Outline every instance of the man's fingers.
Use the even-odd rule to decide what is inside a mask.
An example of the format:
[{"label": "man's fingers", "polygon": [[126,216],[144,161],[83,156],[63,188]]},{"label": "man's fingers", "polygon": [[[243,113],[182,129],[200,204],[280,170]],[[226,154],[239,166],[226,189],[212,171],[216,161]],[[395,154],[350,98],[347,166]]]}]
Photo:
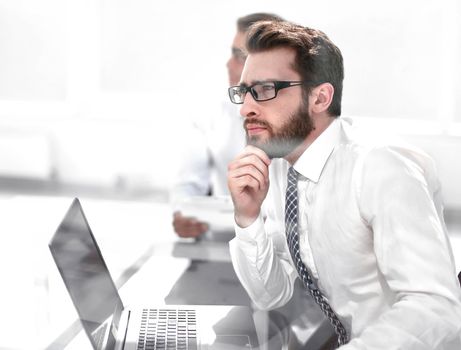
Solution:
[{"label": "man's fingers", "polygon": [[263,174],[268,174],[268,165],[258,156],[254,154],[251,153],[244,156],[238,158],[233,161],[233,162],[229,163],[230,167],[233,168],[241,167],[246,165],[251,164],[258,168]]},{"label": "man's fingers", "polygon": [[256,154],[251,153],[239,158],[235,159],[233,162],[229,163],[228,169],[229,173],[234,172],[238,170],[239,173],[243,171],[243,172],[247,171],[250,174],[256,175],[255,170],[259,171],[262,176],[267,179],[269,175],[268,167]]},{"label": "man's fingers", "polygon": [[269,166],[271,162],[270,158],[268,157],[266,153],[259,148],[256,147],[251,145],[249,145],[244,148],[244,150],[239,154],[238,158],[243,158],[250,155],[255,155],[267,166]]},{"label": "man's fingers", "polygon": [[263,174],[260,170],[252,165],[245,165],[247,166],[240,167],[233,170],[229,173],[230,178],[235,179],[237,186],[246,186],[253,187],[260,190],[264,189],[268,182],[267,174]]},{"label": "man's fingers", "polygon": [[259,181],[257,180],[253,177],[249,175],[245,175],[234,179],[236,180],[234,181],[238,188],[242,188],[241,189],[249,187],[255,189],[253,190],[257,190],[260,188]]}]

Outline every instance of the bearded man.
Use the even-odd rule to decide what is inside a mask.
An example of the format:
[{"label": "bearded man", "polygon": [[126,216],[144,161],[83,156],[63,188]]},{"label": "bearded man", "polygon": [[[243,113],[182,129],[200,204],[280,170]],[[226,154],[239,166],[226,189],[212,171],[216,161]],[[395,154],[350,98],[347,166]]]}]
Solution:
[{"label": "bearded man", "polygon": [[359,137],[348,119],[340,117],[343,76],[343,59],[340,51],[322,31],[284,22],[259,22],[250,29],[246,46],[248,55],[239,85],[228,88],[232,103],[240,104],[248,145],[228,166],[228,186],[234,203],[236,236],[230,243],[231,256],[236,273],[255,304],[262,309],[272,309],[283,305],[292,297],[294,281],[298,277],[334,327],[341,350],[380,349],[432,350],[461,349],[461,292],[456,277],[453,258],[443,218],[440,188],[433,161],[421,151],[404,146],[377,142],[374,137]]}]

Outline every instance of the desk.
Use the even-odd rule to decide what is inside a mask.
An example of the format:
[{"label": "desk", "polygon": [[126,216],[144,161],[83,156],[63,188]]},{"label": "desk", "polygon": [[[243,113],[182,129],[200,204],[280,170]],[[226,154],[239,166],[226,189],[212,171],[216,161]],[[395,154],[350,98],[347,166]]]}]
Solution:
[{"label": "desk", "polygon": [[[129,306],[156,304],[226,304],[251,305],[250,300],[239,283],[231,266],[227,243],[227,239],[203,239],[196,243],[182,241],[174,234],[171,224],[171,208],[164,202],[141,202],[80,198],[84,211],[111,273],[119,288],[122,299]],[[0,197],[0,211],[2,215],[0,226],[3,241],[0,247],[0,265],[2,280],[0,295],[0,326],[2,330],[0,338],[0,349],[7,350],[38,349],[91,348],[78,322],[75,311],[48,249],[48,243],[72,201],[70,197],[22,196]],[[272,344],[290,341],[289,318],[299,313],[300,308],[293,303],[271,313],[255,312],[255,317],[262,339],[271,338]],[[314,306],[309,319],[302,320],[309,324],[308,337],[322,328],[322,315]],[[24,325],[29,328],[24,338]]]},{"label": "desk", "polygon": [[[125,303],[130,305],[145,304],[180,303],[247,304],[251,303],[236,280],[229,263],[230,259],[226,241],[204,239],[197,243],[179,241],[171,228],[171,208],[164,202],[102,200],[91,198],[80,198],[86,215]],[[79,349],[91,347],[76,321],[76,313],[48,250],[48,242],[71,203],[72,198],[66,197],[26,196],[7,195],[0,198],[0,232],[2,239],[0,246],[0,272],[2,279],[0,294],[0,350],[61,349],[67,342],[77,335],[72,344],[87,344]],[[284,329],[288,323],[301,340],[307,342],[310,349],[317,349],[322,335],[331,332],[315,305],[309,305],[311,301],[305,298],[302,290],[298,288],[293,300],[285,307],[270,313],[255,312],[255,317],[262,332],[267,328],[267,337],[274,336],[273,328]],[[457,211],[446,216],[458,270],[461,270],[461,217]],[[289,344],[291,332],[281,332],[277,337]],[[184,293],[184,286],[189,286],[194,282],[193,293]],[[28,327],[27,336],[24,336],[24,324]],[[200,280],[206,275],[206,283]],[[210,285],[215,287],[210,294]]]},{"label": "desk", "polygon": [[[247,296],[239,284],[231,267],[226,240],[203,239],[196,243],[180,241],[173,231],[171,224],[171,208],[164,202],[141,202],[80,198],[91,227],[98,241],[109,269],[118,287],[123,301],[130,306],[153,304],[251,304]],[[2,239],[0,246],[0,271],[2,278],[0,293],[0,350],[62,349],[71,340],[68,349],[80,349],[91,348],[76,319],[76,313],[52,259],[47,244],[73,199],[68,197],[20,196],[0,197],[0,232]],[[319,349],[319,340],[332,332],[319,310],[305,294],[301,288],[297,288],[293,300],[283,308],[267,313],[255,311],[255,318],[262,339],[271,339],[271,344],[292,343],[294,331],[301,342],[307,343],[309,349]],[[449,220],[452,243],[459,242],[460,232],[455,220]],[[459,258],[459,245],[454,244],[455,257]],[[27,336],[24,336],[24,324],[28,327]]]}]

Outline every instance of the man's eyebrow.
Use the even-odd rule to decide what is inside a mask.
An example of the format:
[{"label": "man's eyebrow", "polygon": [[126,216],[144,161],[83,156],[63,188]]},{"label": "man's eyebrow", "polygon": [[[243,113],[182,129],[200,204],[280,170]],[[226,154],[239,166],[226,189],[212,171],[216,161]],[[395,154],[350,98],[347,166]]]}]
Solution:
[{"label": "man's eyebrow", "polygon": [[257,84],[263,84],[269,82],[274,82],[278,80],[276,79],[265,79],[263,80],[252,80],[250,84],[248,84],[245,82],[240,82],[239,84],[240,86],[244,86],[246,87],[251,86]]}]

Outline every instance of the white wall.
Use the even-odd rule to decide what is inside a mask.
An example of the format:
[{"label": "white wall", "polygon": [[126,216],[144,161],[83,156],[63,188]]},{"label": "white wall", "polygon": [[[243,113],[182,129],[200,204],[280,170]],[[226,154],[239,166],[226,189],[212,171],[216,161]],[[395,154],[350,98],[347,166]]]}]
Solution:
[{"label": "white wall", "polygon": [[[314,1],[237,0],[230,2],[211,0],[188,1],[184,0],[157,1],[147,0],[0,0],[0,135],[30,135],[49,139],[51,167],[62,181],[68,181],[109,185],[124,177],[131,181],[156,186],[169,183],[171,177],[162,170],[165,165],[175,168],[179,141],[191,116],[210,112],[213,108],[210,102],[221,98],[227,88],[225,65],[237,17],[255,11],[274,12],[296,22],[322,29],[342,50],[345,61],[346,78],[344,83],[343,114],[368,118],[395,128],[404,127],[409,136],[435,156],[443,178],[447,203],[461,208],[461,198],[455,180],[461,176],[461,167],[453,157],[459,148],[461,132],[461,36],[461,6],[457,0],[438,2],[427,0],[391,0],[384,2],[328,0]],[[27,169],[27,158],[20,168]]]}]

